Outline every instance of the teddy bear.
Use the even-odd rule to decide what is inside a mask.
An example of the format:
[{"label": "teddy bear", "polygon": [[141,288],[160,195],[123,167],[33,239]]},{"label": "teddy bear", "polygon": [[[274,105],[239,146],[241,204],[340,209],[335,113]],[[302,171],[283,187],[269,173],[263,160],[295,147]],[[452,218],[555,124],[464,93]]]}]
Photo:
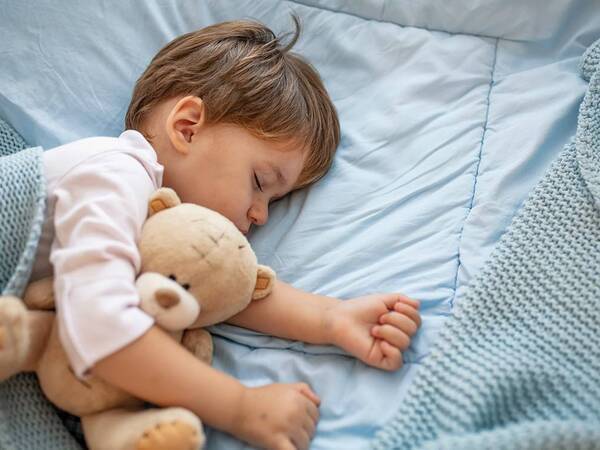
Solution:
[{"label": "teddy bear", "polygon": [[[271,268],[257,264],[256,257],[245,236],[224,216],[197,205],[181,203],[175,192],[167,188],[161,188],[149,199],[149,216],[143,226],[139,243],[141,270],[136,282],[141,308],[154,318],[156,323],[170,333],[197,357],[210,364],[212,353],[212,339],[204,327],[224,321],[241,311],[252,301],[266,297],[271,291],[276,276]],[[0,297],[0,381],[17,372],[34,371],[47,398],[58,407],[81,418],[86,442],[90,449],[185,449],[203,447],[204,436],[199,418],[190,411],[183,408],[145,408],[143,401],[94,377],[77,378],[70,367],[58,335],[58,322],[54,320],[52,278],[35,281],[27,288],[23,300],[13,297]]]}]

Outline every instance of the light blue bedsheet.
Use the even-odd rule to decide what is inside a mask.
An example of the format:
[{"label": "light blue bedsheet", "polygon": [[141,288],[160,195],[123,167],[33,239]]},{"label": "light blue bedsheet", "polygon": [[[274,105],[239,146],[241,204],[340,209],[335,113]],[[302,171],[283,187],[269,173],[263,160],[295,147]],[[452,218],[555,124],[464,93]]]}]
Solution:
[{"label": "light blue bedsheet", "polygon": [[[386,1],[316,0],[290,3],[267,0],[102,2],[0,1],[0,113],[31,143],[48,148],[83,136],[119,134],[133,83],[154,54],[168,39],[210,23],[237,18],[254,18],[265,22],[278,32],[291,30],[290,11],[297,12],[305,26],[297,47],[319,70],[341,116],[342,142],[330,174],[318,184],[273,204],[269,223],[252,234],[251,241],[261,262],[274,268],[281,279],[307,290],[344,299],[377,291],[400,291],[422,301],[423,325],[399,372],[389,374],[363,365],[334,348],[305,345],[264,336],[231,326],[215,327],[215,365],[250,385],[306,380],[322,398],[321,419],[311,449],[362,449],[396,410],[438,332],[529,191],[574,132],[577,112],[586,85],[577,73],[578,59],[588,45],[600,37],[600,2],[593,0],[518,0]],[[219,432],[210,432],[208,449],[242,449],[246,446]]]}]

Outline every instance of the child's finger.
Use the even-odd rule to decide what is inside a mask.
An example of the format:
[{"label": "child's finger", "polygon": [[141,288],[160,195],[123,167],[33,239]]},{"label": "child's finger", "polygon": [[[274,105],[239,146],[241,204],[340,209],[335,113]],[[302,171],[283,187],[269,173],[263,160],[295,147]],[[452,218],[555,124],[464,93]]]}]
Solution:
[{"label": "child's finger", "polygon": [[304,421],[303,422],[303,427],[307,434],[308,434],[309,438],[313,438],[316,428],[316,422],[318,422],[314,420],[310,417],[306,417]]},{"label": "child's finger", "polygon": [[380,339],[387,341],[388,343],[402,351],[405,351],[410,345],[410,340],[409,336],[398,328],[391,325],[383,325],[379,326],[374,326],[373,331],[374,336]]},{"label": "child's finger", "polygon": [[384,315],[380,316],[379,323],[383,325],[385,324],[389,324],[399,329],[408,335],[412,336],[416,333],[418,329],[418,325],[409,317],[403,314],[394,311],[383,314]]},{"label": "child's finger", "polygon": [[421,326],[421,318],[419,313],[416,309],[409,305],[401,302],[397,302],[394,306],[394,310],[399,313],[403,314],[407,316],[419,327]]},{"label": "child's finger", "polygon": [[398,301],[409,305],[418,310],[420,307],[420,303],[419,301],[400,294],[398,294]]},{"label": "child's finger", "polygon": [[383,341],[379,341],[380,350],[384,356],[384,360],[382,364],[382,368],[386,370],[396,370],[400,368],[403,363],[402,359],[402,355],[399,349],[382,340]]},{"label": "child's finger", "polygon": [[291,434],[292,440],[294,444],[296,449],[308,449],[310,443],[311,437],[307,431],[303,427],[299,427]]},{"label": "child's finger", "polygon": [[419,309],[420,305],[419,301],[410,298],[402,294],[398,293],[394,293],[392,294],[387,294],[383,299],[385,304],[388,309],[393,309],[395,304],[399,302],[407,304],[411,306],[416,309]]},{"label": "child's finger", "polygon": [[311,402],[309,407],[307,407],[307,413],[308,415],[307,420],[308,420],[313,424],[313,428],[315,428],[319,420],[320,415],[317,407]]},{"label": "child's finger", "polygon": [[296,450],[296,446],[291,442],[290,438],[286,437],[281,437],[283,438],[279,439],[278,446],[277,448],[281,450]]},{"label": "child's finger", "polygon": [[297,383],[295,385],[299,392],[303,394],[317,406],[321,405],[320,404],[320,399],[312,390],[308,384],[304,383]]},{"label": "child's finger", "polygon": [[306,407],[306,411],[308,415],[310,420],[314,423],[315,427],[319,419],[320,415],[319,412],[318,405],[314,403],[314,399],[307,398],[308,401]]}]

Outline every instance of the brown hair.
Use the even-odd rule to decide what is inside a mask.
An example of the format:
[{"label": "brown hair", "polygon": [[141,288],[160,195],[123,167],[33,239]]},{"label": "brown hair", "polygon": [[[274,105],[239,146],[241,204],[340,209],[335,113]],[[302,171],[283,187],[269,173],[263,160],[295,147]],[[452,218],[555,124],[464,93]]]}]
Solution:
[{"label": "brown hair", "polygon": [[140,130],[147,114],[160,102],[181,95],[195,95],[202,99],[206,107],[206,119],[208,123],[229,123],[242,126],[260,138],[296,142],[308,150],[304,166],[295,187],[299,188],[315,182],[325,174],[331,165],[340,137],[339,123],[335,108],[316,70],[303,58],[290,50],[300,35],[300,24],[298,18],[294,15],[295,33],[285,47],[271,30],[259,22],[244,20],[220,23],[178,37],[161,49],[136,83],[125,121],[126,128]]}]

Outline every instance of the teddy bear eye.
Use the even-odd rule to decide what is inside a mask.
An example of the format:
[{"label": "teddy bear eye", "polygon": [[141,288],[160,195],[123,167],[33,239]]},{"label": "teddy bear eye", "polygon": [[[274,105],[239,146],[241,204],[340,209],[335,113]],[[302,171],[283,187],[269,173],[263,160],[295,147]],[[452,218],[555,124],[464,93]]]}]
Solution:
[{"label": "teddy bear eye", "polygon": [[174,281],[177,281],[177,279],[175,275],[173,274],[171,274],[167,277]]},{"label": "teddy bear eye", "polygon": [[185,290],[189,290],[190,289],[190,285],[189,283],[186,283],[182,284],[182,286]]}]

